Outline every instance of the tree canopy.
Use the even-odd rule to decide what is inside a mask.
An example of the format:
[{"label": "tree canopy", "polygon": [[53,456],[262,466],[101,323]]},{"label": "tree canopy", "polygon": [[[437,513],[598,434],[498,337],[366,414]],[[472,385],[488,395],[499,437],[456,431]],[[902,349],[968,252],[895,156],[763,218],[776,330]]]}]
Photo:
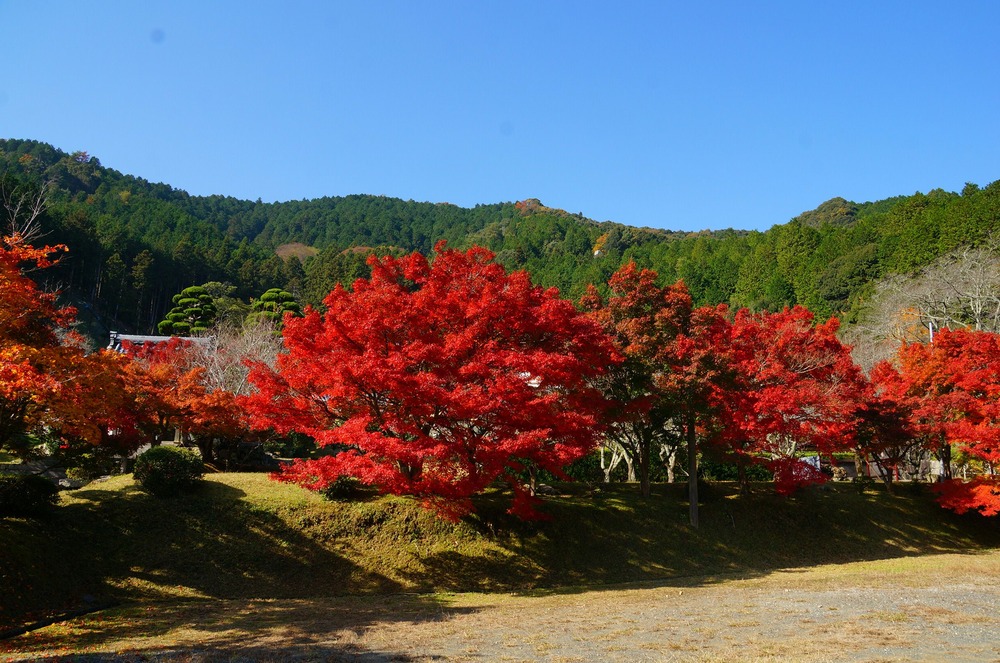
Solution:
[{"label": "tree canopy", "polygon": [[255,424],[284,433],[296,431],[310,435],[322,446],[343,450],[316,460],[298,461],[278,477],[314,488],[325,487],[345,475],[392,493],[416,495],[432,501],[447,514],[458,515],[471,509],[470,497],[502,478],[515,489],[514,513],[531,515],[531,472],[539,468],[560,475],[563,467],[596,447],[603,398],[587,381],[601,374],[616,355],[601,329],[553,291],[534,286],[525,272],[507,273],[490,252],[478,248],[462,252],[438,245],[433,263],[416,252],[404,258],[371,258],[372,278],[355,282],[352,292],[338,286],[325,300],[326,313],[308,310],[303,318],[288,318],[283,333],[286,351],[278,357],[276,370],[257,365],[251,377],[260,391],[245,401]]}]

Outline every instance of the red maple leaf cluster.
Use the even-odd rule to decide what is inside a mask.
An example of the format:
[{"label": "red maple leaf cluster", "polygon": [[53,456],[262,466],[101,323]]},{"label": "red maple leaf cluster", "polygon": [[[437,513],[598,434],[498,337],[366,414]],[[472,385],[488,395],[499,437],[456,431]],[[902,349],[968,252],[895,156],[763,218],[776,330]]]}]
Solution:
[{"label": "red maple leaf cluster", "polygon": [[326,298],[324,315],[310,309],[302,319],[287,319],[283,331],[286,349],[275,370],[259,364],[250,376],[260,391],[245,402],[255,424],[281,432],[304,431],[322,445],[342,452],[315,460],[298,461],[278,476],[315,489],[345,476],[352,476],[389,493],[416,495],[435,502],[452,516],[469,510],[469,498],[502,478],[514,488],[514,512],[525,516],[533,513],[524,475],[540,468],[561,476],[563,467],[592,450],[599,438],[600,393],[590,384],[613,360],[616,353],[601,328],[552,291],[532,285],[526,272],[507,273],[484,248],[457,252],[439,244],[433,264],[417,253],[405,258],[371,259],[372,278],[355,282],[352,293],[339,287]]}]

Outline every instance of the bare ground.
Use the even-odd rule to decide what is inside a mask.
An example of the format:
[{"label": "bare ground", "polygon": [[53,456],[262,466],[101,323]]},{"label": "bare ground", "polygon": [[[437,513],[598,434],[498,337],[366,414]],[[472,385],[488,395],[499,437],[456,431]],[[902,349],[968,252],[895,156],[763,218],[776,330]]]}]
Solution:
[{"label": "bare ground", "polygon": [[0,660],[132,661],[586,661],[1000,661],[1000,552],[974,555],[941,555],[778,571],[754,576],[676,579],[662,583],[520,595],[455,594],[256,601],[202,601],[135,604],[59,624],[0,643]]}]

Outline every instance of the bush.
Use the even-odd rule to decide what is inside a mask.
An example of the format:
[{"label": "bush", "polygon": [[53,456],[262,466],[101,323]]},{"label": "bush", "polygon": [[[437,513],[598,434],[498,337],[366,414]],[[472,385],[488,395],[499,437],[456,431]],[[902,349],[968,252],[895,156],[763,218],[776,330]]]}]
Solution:
[{"label": "bush", "polygon": [[37,516],[43,514],[55,505],[58,500],[58,487],[50,481],[38,475],[0,475],[0,516]]},{"label": "bush", "polygon": [[357,497],[362,494],[362,485],[360,481],[353,477],[345,475],[339,475],[336,480],[328,484],[321,492],[324,497],[328,500],[335,501],[350,500]]},{"label": "bush", "polygon": [[174,447],[154,447],[139,455],[134,466],[133,477],[145,490],[159,497],[173,496],[193,489],[198,483],[204,471],[204,464],[199,455],[191,451]]},{"label": "bush", "polygon": [[[708,481],[736,481],[739,477],[739,466],[734,463],[718,462],[711,459],[704,459],[699,463],[698,476]],[[755,463],[746,465],[745,471],[747,480],[757,482],[770,481],[774,478],[772,471],[765,466]]]},{"label": "bush", "polygon": [[310,437],[300,433],[293,432],[283,437],[276,438],[269,440],[264,443],[264,450],[269,453],[280,458],[310,458],[317,448],[315,441]]}]

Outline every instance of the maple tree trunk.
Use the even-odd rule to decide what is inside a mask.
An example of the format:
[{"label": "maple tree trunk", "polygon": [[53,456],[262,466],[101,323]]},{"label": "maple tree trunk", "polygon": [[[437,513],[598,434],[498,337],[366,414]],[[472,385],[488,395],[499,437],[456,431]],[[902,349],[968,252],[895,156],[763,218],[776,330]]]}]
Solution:
[{"label": "maple tree trunk", "polygon": [[690,525],[695,528],[699,528],[698,484],[697,469],[697,452],[695,428],[695,418],[693,410],[689,408],[687,415],[686,430],[688,461],[689,516]]},{"label": "maple tree trunk", "polygon": [[208,463],[215,463],[214,444],[214,438],[207,438],[207,439],[199,437],[195,440],[201,454],[203,462]]},{"label": "maple tree trunk", "polygon": [[643,498],[650,498],[650,481],[649,474],[651,446],[649,436],[644,434],[640,442],[638,462],[638,474],[640,486],[640,493]]},{"label": "maple tree trunk", "polygon": [[738,478],[739,492],[742,497],[750,494],[750,487],[747,473],[745,460],[741,457],[738,463]]},{"label": "maple tree trunk", "polygon": [[949,481],[952,477],[951,466],[951,446],[945,441],[939,452],[939,458],[942,463],[942,478]]}]

